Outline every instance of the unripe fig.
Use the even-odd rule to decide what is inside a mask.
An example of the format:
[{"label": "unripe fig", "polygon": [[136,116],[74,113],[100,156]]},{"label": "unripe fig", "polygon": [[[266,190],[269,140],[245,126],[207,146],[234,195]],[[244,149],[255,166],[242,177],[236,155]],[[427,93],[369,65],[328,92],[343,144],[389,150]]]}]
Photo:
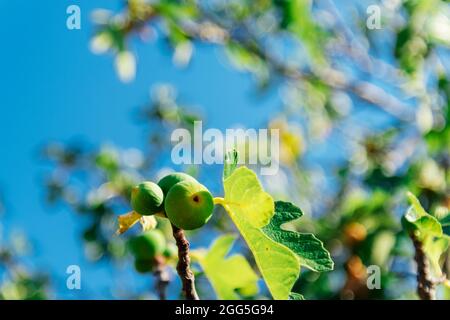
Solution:
[{"label": "unripe fig", "polygon": [[161,211],[163,203],[164,196],[162,191],[160,187],[156,184],[152,182],[148,181],[140,184],[134,187],[132,191],[131,198],[131,205],[134,211],[142,215],[151,215]]},{"label": "unripe fig", "polygon": [[154,229],[146,232],[136,237],[132,238],[128,241],[128,246],[130,251],[134,256],[138,260],[152,260],[158,255],[162,254],[166,246],[166,240],[162,232],[158,229]]},{"label": "unripe fig", "polygon": [[214,206],[213,197],[206,187],[195,181],[190,181],[186,180],[175,184],[169,191],[165,200],[165,211],[170,221],[179,228],[187,230],[192,230],[202,227],[210,218],[212,214]]},{"label": "unripe fig", "polygon": [[116,151],[112,149],[104,149],[99,152],[95,158],[95,164],[102,169],[106,170],[107,171],[114,171],[118,169],[119,167],[119,160],[118,155]]},{"label": "unripe fig", "polygon": [[137,272],[141,273],[145,273],[152,272],[153,270],[154,264],[154,260],[140,259],[136,259],[134,263],[134,266]]},{"label": "unripe fig", "polygon": [[176,245],[172,243],[168,243],[164,251],[163,252],[163,256],[167,258],[172,258],[177,257],[178,253],[178,249]]},{"label": "unripe fig", "polygon": [[196,182],[198,183],[196,179],[189,175],[185,173],[180,172],[177,172],[170,174],[161,179],[158,183],[159,186],[162,190],[165,198],[166,197],[170,189],[176,184],[183,181],[191,181]]}]

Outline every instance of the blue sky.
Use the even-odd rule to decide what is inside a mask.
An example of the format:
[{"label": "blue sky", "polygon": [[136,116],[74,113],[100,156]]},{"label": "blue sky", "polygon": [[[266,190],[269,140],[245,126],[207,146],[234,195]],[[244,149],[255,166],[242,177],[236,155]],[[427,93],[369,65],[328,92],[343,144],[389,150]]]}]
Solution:
[{"label": "blue sky", "polygon": [[[6,201],[7,211],[3,219],[6,235],[15,229],[23,230],[35,245],[32,263],[53,273],[57,298],[87,297],[94,298],[108,298],[108,288],[111,283],[112,272],[100,264],[93,265],[85,261],[79,239],[76,216],[63,208],[49,208],[43,201],[42,177],[48,170],[38,158],[37,153],[42,144],[49,141],[70,141],[74,139],[81,139],[94,145],[109,142],[124,148],[141,146],[143,135],[142,128],[133,123],[132,111],[148,102],[150,86],[159,83],[171,83],[177,88],[183,102],[198,106],[203,109],[208,121],[206,126],[223,129],[240,123],[239,119],[245,119],[246,126],[257,126],[270,117],[280,104],[275,91],[260,97],[256,97],[254,83],[250,76],[239,73],[226,64],[223,52],[211,46],[200,46],[196,48],[192,64],[184,71],[173,66],[170,52],[161,41],[145,45],[137,43],[133,48],[138,57],[138,68],[136,80],[129,84],[122,84],[115,74],[110,56],[96,56],[89,51],[88,44],[93,31],[89,16],[91,10],[98,7],[116,9],[122,1],[59,1],[0,1],[0,38],[2,42],[0,53],[0,149],[0,190]],[[82,292],[74,293],[65,289],[65,269],[70,264],[81,265],[84,286]],[[81,7],[82,30],[67,30],[66,25],[66,7],[75,3]]]}]

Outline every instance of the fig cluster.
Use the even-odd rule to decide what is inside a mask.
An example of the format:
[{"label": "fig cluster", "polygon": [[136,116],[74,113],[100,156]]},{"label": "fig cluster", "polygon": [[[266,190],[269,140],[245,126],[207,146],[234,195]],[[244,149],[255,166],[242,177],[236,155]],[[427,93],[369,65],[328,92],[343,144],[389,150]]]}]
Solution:
[{"label": "fig cluster", "polygon": [[142,215],[150,215],[162,213],[170,220],[172,224],[181,229],[190,230],[199,228],[206,224],[212,215],[214,206],[213,197],[207,188],[190,175],[178,172],[167,175],[156,184],[149,181],[144,182],[134,187],[131,196],[131,205],[134,211]]}]

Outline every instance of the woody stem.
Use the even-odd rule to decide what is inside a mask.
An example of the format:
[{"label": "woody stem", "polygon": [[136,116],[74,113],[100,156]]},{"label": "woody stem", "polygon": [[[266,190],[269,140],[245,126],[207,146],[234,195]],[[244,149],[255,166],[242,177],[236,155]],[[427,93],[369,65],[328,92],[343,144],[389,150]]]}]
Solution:
[{"label": "woody stem", "polygon": [[186,238],[183,230],[179,228],[172,224],[173,235],[176,241],[176,244],[178,248],[178,256],[177,271],[180,278],[182,282],[182,290],[183,294],[187,300],[199,300],[198,294],[197,294],[195,286],[195,278],[193,273],[190,268],[190,264],[189,249],[190,244]]}]

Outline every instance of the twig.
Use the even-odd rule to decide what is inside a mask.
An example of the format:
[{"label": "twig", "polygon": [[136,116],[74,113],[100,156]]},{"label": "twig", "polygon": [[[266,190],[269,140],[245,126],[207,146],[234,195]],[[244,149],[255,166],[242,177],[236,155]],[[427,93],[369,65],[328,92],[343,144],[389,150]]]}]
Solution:
[{"label": "twig", "polygon": [[159,296],[160,300],[166,300],[167,298],[166,293],[166,289],[170,282],[170,278],[166,266],[162,257],[157,257],[155,263],[156,261],[156,268],[154,274],[156,280],[156,284],[155,286]]},{"label": "twig", "polygon": [[[245,34],[250,38],[245,41],[235,34],[228,32],[227,27],[214,15],[202,10],[203,15],[213,24],[222,29],[228,36],[223,38],[230,40],[235,41],[267,63],[277,72],[281,75],[289,79],[304,81],[319,80],[331,88],[338,89],[353,93],[361,99],[379,108],[400,120],[406,122],[414,121],[414,114],[409,106],[401,101],[396,97],[390,94],[380,87],[366,81],[350,79],[342,72],[331,68],[323,68],[314,72],[310,71],[303,71],[283,61],[278,60],[267,51],[262,48],[265,47],[254,38],[247,29]],[[193,38],[199,38],[196,32],[188,34]]]},{"label": "twig", "polygon": [[302,81],[319,80],[332,88],[346,91],[354,94],[361,99],[380,109],[402,121],[407,122],[411,121],[415,118],[410,107],[391,94],[387,93],[384,89],[369,82],[361,80],[351,80],[342,72],[329,68],[324,68],[314,74],[309,72],[304,72],[278,61],[274,58],[261,51],[257,54],[271,64],[274,70],[288,78]]},{"label": "twig", "polygon": [[414,245],[415,251],[415,256],[414,258],[417,264],[417,292],[421,300],[435,300],[436,283],[430,279],[429,274],[429,263],[427,258],[426,258],[422,243],[415,235],[411,234],[411,237]]},{"label": "twig", "polygon": [[[238,43],[257,56],[268,63],[272,69],[288,79],[304,81],[319,80],[333,89],[343,90],[353,94],[372,105],[377,107],[398,119],[404,122],[409,122],[415,120],[415,115],[410,106],[404,103],[396,97],[375,84],[364,81],[353,79],[349,79],[343,72],[329,68],[324,68],[315,72],[300,70],[297,68],[279,60],[272,56],[257,43],[256,39],[250,38],[249,41],[243,41],[238,35],[234,34],[228,30],[226,25],[215,16],[202,9],[202,13],[206,19],[201,23],[182,24],[183,32],[190,38],[207,42],[214,43],[224,44],[228,41],[233,41]],[[130,19],[124,28],[125,33],[129,33],[143,25],[158,16],[158,12],[151,10],[137,23]],[[205,28],[214,30],[213,34],[218,34],[221,36],[207,36],[208,32],[204,30]]]},{"label": "twig", "polygon": [[195,280],[193,272],[190,269],[189,244],[188,240],[186,238],[183,230],[177,227],[172,224],[173,233],[178,249],[178,257],[177,270],[178,274],[181,279],[182,283],[182,290],[184,295],[187,300],[199,300],[195,287]]}]

